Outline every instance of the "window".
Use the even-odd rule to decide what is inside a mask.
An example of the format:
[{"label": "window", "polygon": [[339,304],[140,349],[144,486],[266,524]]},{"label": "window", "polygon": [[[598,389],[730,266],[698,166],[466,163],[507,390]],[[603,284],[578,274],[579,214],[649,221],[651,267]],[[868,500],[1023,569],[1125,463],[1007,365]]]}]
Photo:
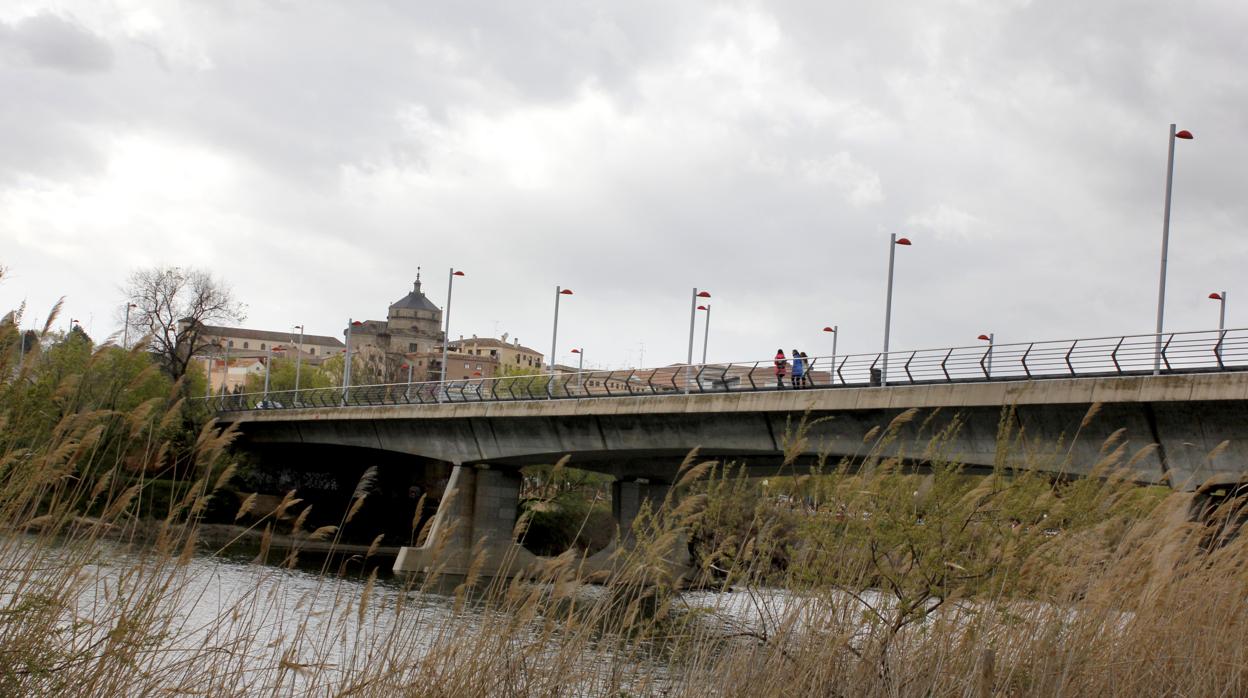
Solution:
[{"label": "window", "polygon": [[249,347],[249,343],[248,342],[244,342],[243,344],[243,348],[246,349],[250,348]]},{"label": "window", "polygon": [[409,343],[409,352],[415,352],[419,351],[417,343]]},{"label": "window", "polygon": [[261,343],[260,345],[260,349],[262,350],[266,350],[266,346],[265,343]]},{"label": "window", "polygon": [[[465,362],[464,366],[465,370],[467,370],[471,368],[470,364],[466,362]],[[467,377],[466,375],[465,378]]]},{"label": "window", "polygon": [[475,370],[479,371],[482,369],[482,365],[480,364],[476,364],[475,366]]},{"label": "window", "polygon": [[232,340],[228,340],[228,346],[229,348],[233,348],[234,346],[234,341]]}]

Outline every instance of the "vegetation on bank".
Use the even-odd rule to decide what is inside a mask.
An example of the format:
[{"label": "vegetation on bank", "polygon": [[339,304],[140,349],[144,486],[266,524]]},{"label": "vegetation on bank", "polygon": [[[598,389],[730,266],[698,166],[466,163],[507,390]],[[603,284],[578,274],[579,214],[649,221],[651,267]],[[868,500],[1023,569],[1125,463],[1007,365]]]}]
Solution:
[{"label": "vegetation on bank", "polygon": [[[195,414],[184,381],[173,381],[141,350],[80,344],[71,336],[18,367],[15,324],[0,324],[0,693],[11,694],[104,695],[184,694],[484,695],[1239,695],[1248,691],[1248,540],[1236,534],[1243,496],[1230,496],[1203,519],[1191,520],[1191,496],[1133,486],[1115,474],[1141,452],[1118,436],[1105,444],[1095,478],[1054,482],[1027,469],[1070,453],[1069,443],[1023,452],[1004,418],[995,472],[969,477],[949,450],[952,431],[926,432],[920,440],[898,445],[901,422],[925,417],[912,411],[866,435],[858,459],[798,469],[793,458],[764,486],[731,466],[690,457],[668,499],[638,518],[633,543],[618,550],[618,574],[596,588],[578,582],[584,535],[537,573],[537,579],[416,579],[386,594],[375,578],[343,586],[330,569],[296,593],[281,569],[260,576],[255,589],[206,603],[203,581],[192,575],[198,527],[234,472],[230,432]],[[519,537],[534,533],[553,512],[585,531],[601,527],[605,481],[554,468],[529,471]],[[310,526],[292,491],[254,524],[260,530],[331,543],[369,497],[368,483],[362,481],[335,525]],[[734,593],[680,593],[671,553],[684,545],[694,550],[693,587]],[[888,456],[897,446],[930,466],[917,471]],[[230,518],[245,516],[256,504],[230,501]],[[317,595],[332,600],[332,613],[310,611]],[[805,436],[798,425],[788,437],[793,454]],[[274,598],[301,595],[277,613]],[[169,489],[156,504],[156,482]],[[450,581],[450,597],[434,593]]]}]

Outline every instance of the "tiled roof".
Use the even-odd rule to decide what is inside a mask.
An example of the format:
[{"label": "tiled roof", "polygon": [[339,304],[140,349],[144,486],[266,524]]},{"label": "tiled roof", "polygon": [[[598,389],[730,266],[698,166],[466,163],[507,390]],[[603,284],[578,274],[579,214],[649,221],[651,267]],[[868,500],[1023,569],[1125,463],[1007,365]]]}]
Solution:
[{"label": "tiled roof", "polygon": [[528,353],[540,355],[542,353],[527,346],[510,343],[494,338],[471,337],[460,340],[452,340],[451,346],[472,344],[482,348],[505,348]]},{"label": "tiled roof", "polygon": [[[201,329],[202,333],[209,336],[262,340],[286,343],[297,344],[299,340],[298,331],[287,331],[279,332],[264,330],[203,325]],[[303,338],[304,344],[337,347],[345,347],[344,343],[339,339],[329,336],[305,334]]]},{"label": "tiled roof", "polygon": [[421,283],[418,279],[414,284],[413,291],[389,306],[392,309],[404,309],[423,310],[436,312],[440,312],[440,308],[427,298],[421,290]]}]

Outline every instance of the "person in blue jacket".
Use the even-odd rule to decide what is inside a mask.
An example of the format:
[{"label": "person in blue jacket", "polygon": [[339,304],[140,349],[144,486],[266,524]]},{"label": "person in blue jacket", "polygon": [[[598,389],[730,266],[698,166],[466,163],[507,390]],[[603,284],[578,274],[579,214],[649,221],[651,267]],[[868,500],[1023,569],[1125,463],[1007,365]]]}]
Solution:
[{"label": "person in blue jacket", "polygon": [[792,379],[792,385],[794,389],[803,388],[805,380],[805,361],[798,350],[792,349],[792,367],[791,371]]}]

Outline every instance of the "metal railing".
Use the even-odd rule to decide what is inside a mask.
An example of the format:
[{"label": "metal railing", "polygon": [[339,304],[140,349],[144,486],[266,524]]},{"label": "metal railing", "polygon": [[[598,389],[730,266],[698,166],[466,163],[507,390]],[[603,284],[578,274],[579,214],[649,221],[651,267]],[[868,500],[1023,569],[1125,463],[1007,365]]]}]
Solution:
[{"label": "metal railing", "polygon": [[[778,377],[775,358],[729,363],[681,364],[649,369],[592,370],[567,373],[339,387],[220,395],[201,399],[214,411],[515,401],[761,391],[788,389],[830,389],[881,385],[881,373],[887,361],[888,386],[1148,374],[1154,371],[1156,334],[1135,335],[889,352],[806,358],[803,380],[795,382],[793,357],[786,357],[783,375]],[[1163,374],[1248,370],[1248,328],[1164,334],[1161,354]]]}]

